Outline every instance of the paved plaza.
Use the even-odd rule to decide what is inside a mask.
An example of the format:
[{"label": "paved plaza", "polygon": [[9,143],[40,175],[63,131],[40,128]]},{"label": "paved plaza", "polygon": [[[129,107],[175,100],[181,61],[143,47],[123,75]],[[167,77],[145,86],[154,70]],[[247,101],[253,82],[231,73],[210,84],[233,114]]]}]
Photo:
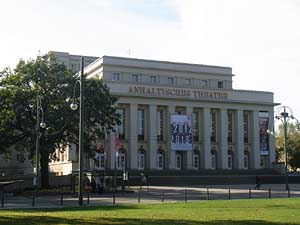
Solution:
[{"label": "paved plaza", "polygon": [[[197,186],[187,187],[155,186],[131,187],[125,192],[120,191],[100,194],[84,194],[84,205],[110,205],[133,204],[139,204],[180,202],[185,202],[209,200],[224,200],[268,198],[285,198],[289,197],[293,198],[300,197],[300,184],[290,184],[290,192],[285,190],[285,185],[281,184],[272,184],[264,185],[263,184],[259,191],[254,189],[255,185],[225,185]],[[36,197],[30,196],[14,196],[10,194],[5,194],[1,205],[2,209],[25,208],[46,208],[63,207],[78,206],[78,199],[76,196],[68,195],[62,196],[58,195],[54,196],[40,196]]]}]

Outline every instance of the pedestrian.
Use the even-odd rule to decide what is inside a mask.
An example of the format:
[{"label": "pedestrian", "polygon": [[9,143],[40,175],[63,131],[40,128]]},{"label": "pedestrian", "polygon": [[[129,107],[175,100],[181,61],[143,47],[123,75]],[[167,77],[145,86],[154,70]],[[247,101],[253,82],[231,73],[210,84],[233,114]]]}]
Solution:
[{"label": "pedestrian", "polygon": [[261,186],[261,182],[259,177],[257,175],[256,178],[256,184],[255,189],[258,190],[259,190]]}]

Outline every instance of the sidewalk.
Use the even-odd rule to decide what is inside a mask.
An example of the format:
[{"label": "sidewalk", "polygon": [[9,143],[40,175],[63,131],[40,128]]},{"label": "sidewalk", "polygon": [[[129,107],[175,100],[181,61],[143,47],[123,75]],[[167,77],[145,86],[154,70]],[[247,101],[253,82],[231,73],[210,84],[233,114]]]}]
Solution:
[{"label": "sidewalk", "polygon": [[[169,186],[151,186],[147,188],[147,186],[139,187],[141,186],[130,187],[132,192],[115,192],[115,199],[113,193],[96,194],[84,195],[84,205],[105,205],[136,204],[142,203],[143,204],[169,202],[177,202],[206,200],[237,199],[275,198],[300,197],[300,184],[290,184],[290,192],[286,192],[284,184],[270,184],[262,186],[260,190],[253,190],[255,185],[217,185],[205,186],[203,185],[187,187]],[[34,198],[30,196],[4,196],[3,208],[0,205],[0,209],[13,209],[38,208],[50,208],[65,207],[78,206],[78,198],[74,196],[50,196],[36,197]]]}]

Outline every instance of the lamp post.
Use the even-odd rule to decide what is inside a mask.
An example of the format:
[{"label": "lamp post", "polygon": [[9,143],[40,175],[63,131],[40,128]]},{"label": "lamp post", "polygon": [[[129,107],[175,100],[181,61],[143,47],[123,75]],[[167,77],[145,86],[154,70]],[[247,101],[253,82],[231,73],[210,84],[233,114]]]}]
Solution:
[{"label": "lamp post", "polygon": [[71,104],[70,103],[70,108],[73,110],[77,110],[78,106],[75,102],[75,93],[76,85],[79,84],[80,86],[80,99],[79,106],[80,110],[79,121],[79,197],[78,202],[80,206],[83,204],[83,157],[82,153],[83,145],[83,127],[84,107],[83,97],[84,93],[84,79],[83,75],[84,71],[84,57],[81,57],[81,67],[80,78],[75,83],[73,91],[74,91],[73,96],[73,100]]},{"label": "lamp post", "polygon": [[[41,98],[38,94],[36,101],[36,146],[35,150],[36,164],[34,175],[33,185],[38,189],[39,185],[40,185],[39,178],[39,151],[40,133],[40,128],[44,128],[46,127],[46,123],[44,121],[44,114],[41,102],[42,102]],[[40,120],[40,112],[42,114],[41,123]]]},{"label": "lamp post", "polygon": [[292,109],[290,107],[286,106],[282,106],[277,109],[275,118],[283,123],[284,133],[284,140],[283,144],[285,159],[285,180],[286,190],[289,190],[288,171],[288,162],[287,143],[287,124],[291,119],[294,120],[298,121],[293,115]]}]

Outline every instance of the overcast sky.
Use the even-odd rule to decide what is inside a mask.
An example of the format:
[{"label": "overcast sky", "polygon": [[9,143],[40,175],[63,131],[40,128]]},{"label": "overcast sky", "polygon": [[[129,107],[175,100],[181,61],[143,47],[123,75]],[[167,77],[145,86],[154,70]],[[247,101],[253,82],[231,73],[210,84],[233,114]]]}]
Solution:
[{"label": "overcast sky", "polygon": [[232,67],[234,75],[234,89],[240,89],[269,91],[274,92],[275,101],[292,108],[296,116],[300,121],[300,106],[298,98],[300,87],[299,81],[300,69],[300,0],[168,0],[31,0],[23,1],[11,0],[0,0],[0,70],[7,66],[14,67],[20,58],[27,59],[37,56],[39,52],[46,53],[51,50],[56,51],[65,51],[70,53],[97,56],[109,55],[181,62],[185,62]]}]

